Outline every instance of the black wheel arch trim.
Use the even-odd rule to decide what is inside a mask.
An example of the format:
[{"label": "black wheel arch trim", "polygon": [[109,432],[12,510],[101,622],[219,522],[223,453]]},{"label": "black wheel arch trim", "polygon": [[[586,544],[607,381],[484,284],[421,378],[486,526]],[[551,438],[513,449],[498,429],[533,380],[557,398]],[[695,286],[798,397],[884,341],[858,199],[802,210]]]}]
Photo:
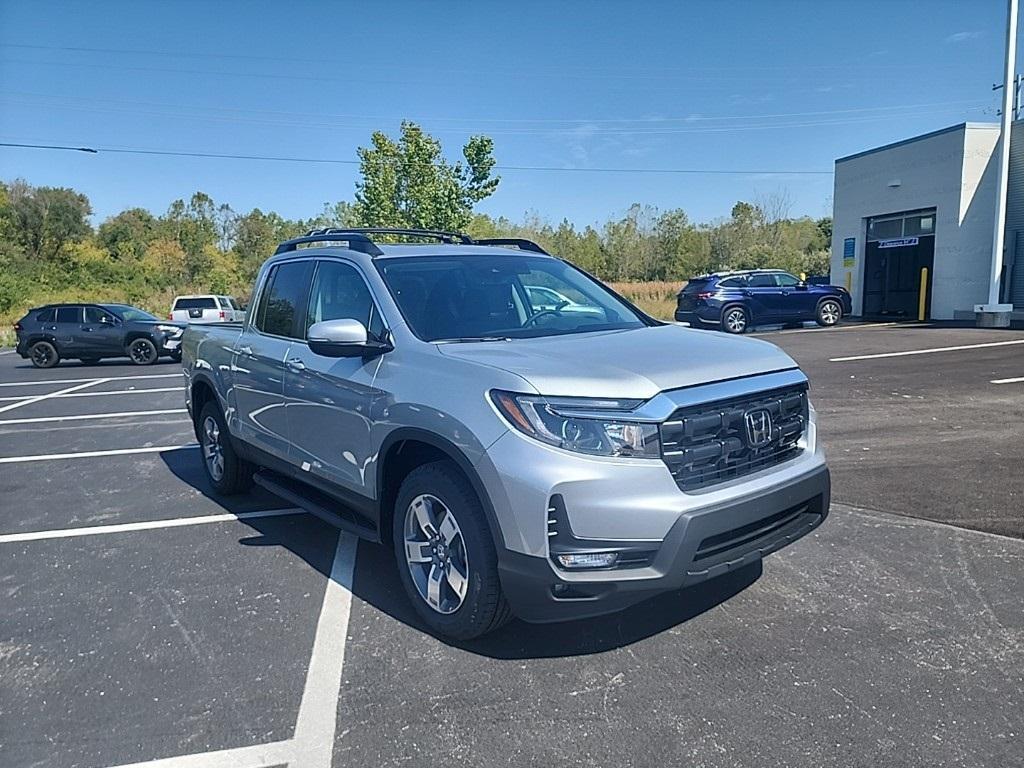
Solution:
[{"label": "black wheel arch trim", "polygon": [[382,504],[384,484],[383,480],[386,467],[384,459],[395,444],[408,440],[412,440],[424,443],[438,450],[452,460],[468,479],[484,510],[494,543],[500,559],[505,548],[505,541],[491,500],[481,479],[472,462],[459,447],[444,437],[429,431],[413,427],[400,427],[389,433],[379,447],[376,474],[377,503],[379,514],[378,527],[381,529],[386,511]]}]

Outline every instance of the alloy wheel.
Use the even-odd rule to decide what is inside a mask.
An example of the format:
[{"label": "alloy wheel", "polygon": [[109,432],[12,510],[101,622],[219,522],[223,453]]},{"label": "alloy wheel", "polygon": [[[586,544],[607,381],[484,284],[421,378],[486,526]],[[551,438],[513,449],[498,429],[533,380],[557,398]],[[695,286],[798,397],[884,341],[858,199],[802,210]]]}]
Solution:
[{"label": "alloy wheel", "polygon": [[129,351],[132,361],[138,364],[145,364],[149,362],[154,358],[155,352],[153,348],[149,345],[140,340],[132,344]]},{"label": "alloy wheel", "polygon": [[412,580],[421,598],[434,610],[442,614],[452,614],[460,608],[465,599],[469,582],[469,564],[462,532],[455,517],[443,502],[433,495],[423,494],[413,499],[406,511],[404,525],[405,556]]},{"label": "alloy wheel", "polygon": [[841,310],[836,302],[826,301],[821,306],[820,311],[820,315],[823,323],[827,325],[835,325],[839,320],[841,316]]},{"label": "alloy wheel", "polygon": [[741,333],[746,329],[747,323],[746,315],[744,311],[739,309],[732,309],[725,316],[724,321],[727,328],[730,332],[737,333]]},{"label": "alloy wheel", "polygon": [[223,447],[221,443],[221,433],[219,425],[213,417],[207,416],[203,423],[202,436],[202,448],[206,467],[211,477],[215,482],[219,482],[224,476],[224,458]]},{"label": "alloy wheel", "polygon": [[51,352],[49,347],[43,344],[37,344],[32,349],[32,357],[33,363],[39,367],[45,367],[51,361]]}]

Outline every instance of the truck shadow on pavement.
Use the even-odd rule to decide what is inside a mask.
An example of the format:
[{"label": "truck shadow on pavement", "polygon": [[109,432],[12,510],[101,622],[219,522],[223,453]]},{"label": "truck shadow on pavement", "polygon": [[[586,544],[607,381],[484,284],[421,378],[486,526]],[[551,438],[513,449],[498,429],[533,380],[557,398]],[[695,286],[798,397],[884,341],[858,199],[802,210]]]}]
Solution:
[{"label": "truck shadow on pavement", "polygon": [[[390,548],[370,542],[359,541],[351,591],[355,597],[409,628],[435,637],[446,645],[486,657],[506,660],[563,657],[596,654],[630,645],[694,619],[753,585],[763,573],[760,562],[695,587],[663,594],[611,615],[556,624],[529,624],[516,619],[490,635],[471,641],[456,641],[436,635],[420,621],[399,580],[395,557]],[[324,575],[330,577],[335,530],[310,514],[287,517],[248,518],[241,521],[254,530],[254,535],[239,540],[239,545],[282,547]],[[251,494],[227,498],[215,495],[208,484],[197,455],[190,451],[160,453],[167,468],[181,480],[232,513],[291,506],[257,488]],[[318,539],[326,542],[323,550],[311,551],[310,542]]]}]

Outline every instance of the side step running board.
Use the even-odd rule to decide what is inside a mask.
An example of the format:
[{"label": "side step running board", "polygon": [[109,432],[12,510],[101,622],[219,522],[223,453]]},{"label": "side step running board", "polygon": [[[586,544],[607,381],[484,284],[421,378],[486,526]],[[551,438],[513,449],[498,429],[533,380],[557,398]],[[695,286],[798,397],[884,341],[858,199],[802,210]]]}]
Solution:
[{"label": "side step running board", "polygon": [[276,473],[262,469],[253,476],[254,483],[262,487],[273,494],[318,517],[331,525],[366,539],[377,541],[378,537],[376,530],[355,513],[346,508],[343,503],[314,488]]}]

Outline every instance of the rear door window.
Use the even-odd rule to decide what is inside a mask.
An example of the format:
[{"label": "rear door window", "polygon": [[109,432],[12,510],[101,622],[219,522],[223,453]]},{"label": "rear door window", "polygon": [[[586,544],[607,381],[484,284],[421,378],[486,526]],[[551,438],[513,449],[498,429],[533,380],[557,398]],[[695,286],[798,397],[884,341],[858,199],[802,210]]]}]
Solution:
[{"label": "rear door window", "polygon": [[82,319],[82,307],[64,306],[66,307],[58,307],[56,311],[56,323],[81,323]]},{"label": "rear door window", "polygon": [[274,267],[269,277],[256,314],[256,328],[267,334],[291,338],[302,338],[298,326],[299,314],[309,287],[312,265],[311,260],[285,263]]},{"label": "rear door window", "polygon": [[752,288],[771,288],[778,287],[773,274],[756,274],[749,277],[748,286]]}]

